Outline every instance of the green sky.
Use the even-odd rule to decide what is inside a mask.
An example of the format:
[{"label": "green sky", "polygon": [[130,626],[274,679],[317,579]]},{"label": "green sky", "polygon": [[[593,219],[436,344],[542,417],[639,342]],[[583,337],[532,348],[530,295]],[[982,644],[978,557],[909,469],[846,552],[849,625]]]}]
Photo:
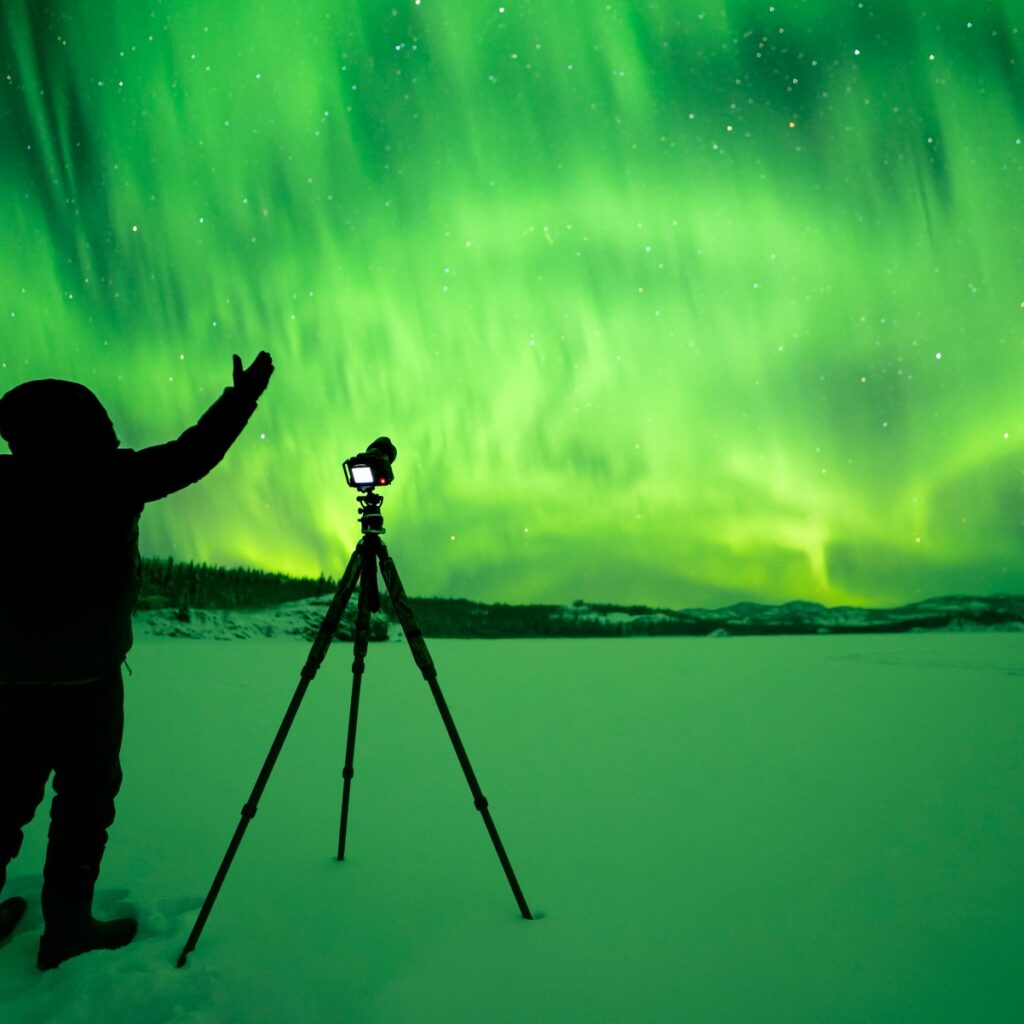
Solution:
[{"label": "green sky", "polygon": [[398,444],[397,478],[385,504],[389,541],[410,592],[509,601],[611,600],[682,607],[754,599],[890,604],[948,592],[997,593],[1024,590],[1024,2],[702,2],[266,0],[4,0],[1,25],[0,391],[37,376],[77,378],[97,391],[129,447],[161,442],[186,428],[230,379],[231,354],[270,349],[279,368],[248,432],[209,480],[145,513],[144,551],[302,573],[339,574],[358,535],[353,495],[342,482],[341,461],[384,432]]}]

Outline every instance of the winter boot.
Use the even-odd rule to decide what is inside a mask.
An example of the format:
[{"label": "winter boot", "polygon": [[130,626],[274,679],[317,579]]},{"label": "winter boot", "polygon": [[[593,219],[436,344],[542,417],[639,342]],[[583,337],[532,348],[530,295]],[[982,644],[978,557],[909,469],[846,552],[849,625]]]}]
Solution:
[{"label": "winter boot", "polygon": [[45,971],[57,967],[67,959],[93,950],[121,948],[131,942],[137,931],[137,921],[133,918],[124,918],[106,922],[97,921],[91,914],[91,901],[67,901],[57,899],[47,894],[44,888],[43,899],[44,933],[40,941],[37,963],[38,968]]},{"label": "winter boot", "polygon": [[12,897],[0,903],[0,942],[4,941],[12,932],[25,912],[27,907],[26,901],[20,897]]}]

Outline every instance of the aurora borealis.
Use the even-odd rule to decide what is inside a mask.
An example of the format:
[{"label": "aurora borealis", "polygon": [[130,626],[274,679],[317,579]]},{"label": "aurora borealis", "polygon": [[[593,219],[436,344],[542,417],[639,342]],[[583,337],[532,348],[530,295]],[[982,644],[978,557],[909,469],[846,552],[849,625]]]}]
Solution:
[{"label": "aurora borealis", "polygon": [[620,601],[683,607],[752,599],[894,604],[939,594],[1024,591],[1024,2],[527,2],[184,0],[4,0],[0,25],[3,207],[0,223],[0,391],[37,376],[81,379],[106,403],[124,444],[135,448],[176,437],[231,380],[231,354],[271,350],[278,370],[248,431],[209,480],[145,512],[143,552],[307,574],[339,574],[358,535],[354,496],[343,484],[340,461],[387,433],[400,451],[385,508],[389,542],[410,593],[505,601]]}]

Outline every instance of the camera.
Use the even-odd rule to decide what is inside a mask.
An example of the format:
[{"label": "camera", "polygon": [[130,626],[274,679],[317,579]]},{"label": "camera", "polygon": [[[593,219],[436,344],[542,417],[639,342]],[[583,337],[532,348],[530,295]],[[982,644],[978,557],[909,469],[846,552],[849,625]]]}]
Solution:
[{"label": "camera", "polygon": [[397,457],[397,450],[388,437],[379,437],[370,444],[365,452],[346,460],[343,464],[346,482],[349,486],[364,492],[372,491],[376,486],[386,486],[393,482],[394,476],[392,464]]}]

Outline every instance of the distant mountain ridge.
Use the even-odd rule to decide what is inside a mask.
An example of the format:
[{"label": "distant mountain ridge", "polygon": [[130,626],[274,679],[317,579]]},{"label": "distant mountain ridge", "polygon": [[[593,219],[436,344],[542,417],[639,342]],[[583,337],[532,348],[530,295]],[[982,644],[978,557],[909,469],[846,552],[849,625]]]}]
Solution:
[{"label": "distant mountain ridge", "polygon": [[[414,598],[410,600],[419,625],[427,637],[448,638],[622,637],[643,636],[726,636],[881,633],[936,630],[957,631],[998,630],[1024,631],[1024,595],[967,596],[957,595],[929,599],[891,609],[832,607],[802,600],[776,605],[741,602],[719,609],[672,610],[577,601],[568,606],[491,604],[455,598]],[[299,579],[251,570],[227,569],[163,559],[146,559],[143,568],[143,585],[135,631],[146,634],[226,639],[265,636],[315,637],[338,583],[328,578]],[[371,624],[371,639],[378,641],[400,635],[400,628],[386,593],[382,593],[382,608]],[[353,598],[337,632],[337,640],[352,640],[356,602]]]}]

